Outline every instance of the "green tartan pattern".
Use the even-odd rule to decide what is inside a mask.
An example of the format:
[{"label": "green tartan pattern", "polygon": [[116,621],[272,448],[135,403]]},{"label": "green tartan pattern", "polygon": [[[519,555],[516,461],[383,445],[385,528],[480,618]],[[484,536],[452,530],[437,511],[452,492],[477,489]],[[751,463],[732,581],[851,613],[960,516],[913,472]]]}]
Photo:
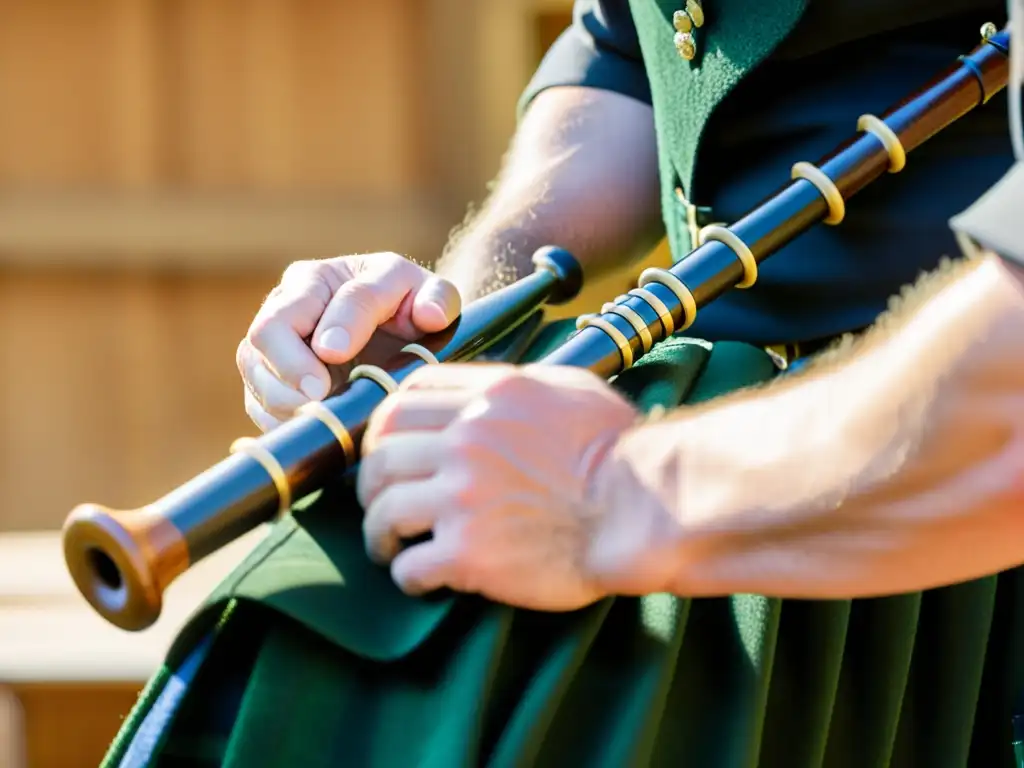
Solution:
[{"label": "green tartan pattern", "polygon": [[[527,766],[762,768],[946,768],[1011,766],[1010,711],[1021,683],[1023,593],[1017,572],[933,592],[872,600],[824,602],[784,601],[752,595],[694,601],[666,595],[612,599],[568,615],[524,612],[471,597],[441,596],[425,600],[404,597],[363,554],[358,507],[351,491],[339,482],[282,522],[192,620],[110,751],[106,765],[116,766],[168,673],[219,620],[216,640],[153,765],[174,766],[378,766],[382,767]],[[698,402],[773,378],[774,368],[765,353],[745,345],[671,340],[655,350],[615,384],[644,408]],[[565,330],[556,327],[535,346],[534,357]]]}]

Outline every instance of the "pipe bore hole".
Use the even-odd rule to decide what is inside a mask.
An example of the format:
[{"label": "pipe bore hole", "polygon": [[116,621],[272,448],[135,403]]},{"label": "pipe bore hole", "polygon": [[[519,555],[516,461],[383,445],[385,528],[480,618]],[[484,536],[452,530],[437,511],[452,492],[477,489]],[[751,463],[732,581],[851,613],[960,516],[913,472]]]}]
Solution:
[{"label": "pipe bore hole", "polygon": [[91,567],[100,582],[105,588],[116,591],[122,589],[123,583],[120,571],[111,557],[99,549],[89,549],[87,556]]}]

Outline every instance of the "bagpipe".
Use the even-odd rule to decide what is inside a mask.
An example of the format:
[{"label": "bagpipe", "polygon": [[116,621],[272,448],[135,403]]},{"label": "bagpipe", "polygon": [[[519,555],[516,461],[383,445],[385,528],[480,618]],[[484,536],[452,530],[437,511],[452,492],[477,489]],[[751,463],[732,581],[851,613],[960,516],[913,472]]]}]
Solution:
[{"label": "bagpipe", "polygon": [[[161,613],[163,592],[190,566],[253,529],[291,510],[292,504],[357,466],[360,438],[375,408],[420,366],[483,358],[500,359],[533,329],[544,305],[571,301],[583,284],[580,267],[568,252],[550,246],[534,254],[535,272],[468,305],[450,328],[408,345],[384,366],[355,365],[346,390],[325,400],[307,404],[288,422],[260,437],[238,439],[225,459],[148,506],[132,511],[116,511],[92,504],[80,505],[69,515],[63,530],[64,557],[74,583],[92,607],[110,623],[127,630],[142,630],[154,623]],[[817,162],[798,162],[787,185],[730,226],[704,226],[693,251],[669,269],[651,268],[641,274],[636,288],[602,307],[601,313],[581,317],[575,335],[539,361],[543,364],[582,367],[608,379],[626,371],[659,342],[690,327],[700,309],[730,289],[749,289],[757,283],[759,264],[820,221],[835,227],[844,220],[847,200],[883,175],[902,171],[911,151],[1007,87],[1010,33],[991,24],[982,29],[982,42],[924,87],[880,115],[864,114],[856,123],[857,132],[844,144]]]}]

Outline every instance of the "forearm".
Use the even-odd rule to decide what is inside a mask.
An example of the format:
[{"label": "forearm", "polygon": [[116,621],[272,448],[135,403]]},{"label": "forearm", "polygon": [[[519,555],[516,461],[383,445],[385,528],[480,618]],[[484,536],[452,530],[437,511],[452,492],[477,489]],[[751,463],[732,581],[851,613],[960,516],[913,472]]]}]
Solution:
[{"label": "forearm", "polygon": [[1024,303],[1021,289],[993,259],[963,272],[917,307],[874,330],[856,353],[803,376],[633,430],[617,447],[618,485],[668,513],[671,544],[656,555],[669,561],[667,589],[692,596],[751,592],[789,597],[842,598],[917,590],[989,574],[1024,562]]},{"label": "forearm", "polygon": [[653,114],[649,106],[612,92],[573,87],[551,89],[540,94],[522,119],[503,168],[486,203],[462,231],[456,234],[437,270],[457,285],[466,301],[527,275],[533,269],[530,259],[536,248],[555,244],[575,254],[588,279],[647,253],[662,235],[659,211],[657,158]]}]

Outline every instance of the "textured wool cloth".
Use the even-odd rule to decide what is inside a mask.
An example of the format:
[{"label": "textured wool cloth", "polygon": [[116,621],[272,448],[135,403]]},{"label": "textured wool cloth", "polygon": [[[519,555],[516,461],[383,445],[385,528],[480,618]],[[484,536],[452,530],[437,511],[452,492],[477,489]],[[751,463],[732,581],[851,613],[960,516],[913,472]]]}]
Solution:
[{"label": "textured wool cloth", "polygon": [[[1009,767],[1013,697],[1022,680],[1024,594],[1018,571],[941,590],[868,600],[810,602],[747,595],[691,600],[664,594],[606,600],[580,611],[555,615],[519,610],[470,596],[440,595],[424,599],[404,596],[363,551],[359,507],[346,478],[301,503],[218,589],[187,625],[122,729],[103,766],[226,766],[250,768],[365,766],[435,768],[528,766],[750,768]],[[772,379],[778,373],[765,352],[747,345],[676,338],[662,344],[614,383],[644,409],[703,401]],[[564,338],[568,325],[549,326],[530,353],[534,357]]]}]

